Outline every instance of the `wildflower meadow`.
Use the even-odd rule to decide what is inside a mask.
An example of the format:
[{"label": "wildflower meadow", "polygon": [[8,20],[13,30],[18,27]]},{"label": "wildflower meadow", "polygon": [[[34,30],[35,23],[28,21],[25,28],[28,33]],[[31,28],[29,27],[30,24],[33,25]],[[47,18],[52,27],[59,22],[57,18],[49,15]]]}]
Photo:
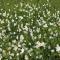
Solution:
[{"label": "wildflower meadow", "polygon": [[60,0],[45,0],[47,1],[43,0],[0,0],[0,60],[60,60],[60,16],[59,3],[58,5],[59,1]]}]

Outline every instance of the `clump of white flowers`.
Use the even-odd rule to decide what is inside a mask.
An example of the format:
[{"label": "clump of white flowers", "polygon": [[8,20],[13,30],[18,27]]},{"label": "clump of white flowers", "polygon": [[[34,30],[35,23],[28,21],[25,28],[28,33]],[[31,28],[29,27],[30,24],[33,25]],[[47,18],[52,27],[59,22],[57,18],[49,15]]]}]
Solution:
[{"label": "clump of white flowers", "polygon": [[37,41],[36,44],[36,48],[43,47],[45,47],[46,43]]},{"label": "clump of white flowers", "polygon": [[57,43],[56,50],[58,52],[60,52],[60,47]]}]

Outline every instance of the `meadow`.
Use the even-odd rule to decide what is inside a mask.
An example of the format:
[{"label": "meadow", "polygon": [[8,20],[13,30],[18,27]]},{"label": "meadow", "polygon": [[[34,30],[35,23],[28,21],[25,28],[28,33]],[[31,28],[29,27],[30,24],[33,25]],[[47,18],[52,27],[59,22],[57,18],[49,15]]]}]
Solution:
[{"label": "meadow", "polygon": [[60,60],[60,0],[0,0],[0,60]]}]

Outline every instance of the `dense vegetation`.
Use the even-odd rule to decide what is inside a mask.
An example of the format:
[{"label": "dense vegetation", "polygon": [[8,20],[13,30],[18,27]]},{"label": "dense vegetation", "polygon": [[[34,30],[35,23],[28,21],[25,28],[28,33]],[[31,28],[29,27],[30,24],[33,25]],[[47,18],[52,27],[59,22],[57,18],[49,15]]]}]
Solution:
[{"label": "dense vegetation", "polygon": [[[53,4],[51,3],[55,0],[50,1],[52,0],[48,1],[50,0],[45,1],[47,0],[43,1],[45,0],[7,0],[9,1],[5,0],[0,0],[0,60],[60,60],[60,15],[59,6],[54,4],[54,3]],[[60,2],[57,0],[57,2],[55,1],[55,3],[58,3]]]}]

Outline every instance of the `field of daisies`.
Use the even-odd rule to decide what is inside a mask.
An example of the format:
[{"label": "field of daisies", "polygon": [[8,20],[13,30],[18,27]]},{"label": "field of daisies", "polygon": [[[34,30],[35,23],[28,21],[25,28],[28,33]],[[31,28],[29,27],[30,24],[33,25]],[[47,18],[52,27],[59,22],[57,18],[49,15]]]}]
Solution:
[{"label": "field of daisies", "polygon": [[49,0],[48,0],[42,4],[43,3],[39,3],[44,0],[28,0],[30,1],[26,0],[7,0],[9,1],[5,0],[0,0],[0,60],[60,60],[60,11],[51,5]]}]

